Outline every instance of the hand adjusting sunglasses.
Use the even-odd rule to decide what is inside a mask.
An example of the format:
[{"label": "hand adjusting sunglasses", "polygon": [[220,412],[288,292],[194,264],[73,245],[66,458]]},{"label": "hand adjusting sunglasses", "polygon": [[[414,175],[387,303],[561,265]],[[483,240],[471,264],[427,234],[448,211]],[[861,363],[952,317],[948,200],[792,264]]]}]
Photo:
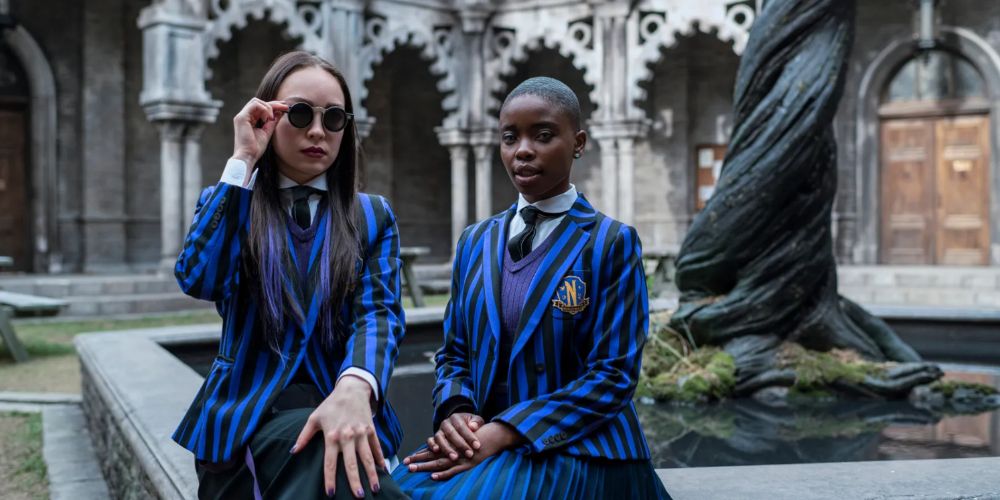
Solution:
[{"label": "hand adjusting sunglasses", "polygon": [[298,102],[290,107],[286,113],[289,121],[295,128],[307,128],[312,122],[315,114],[314,110],[320,110],[322,115],[322,121],[324,128],[331,132],[337,132],[343,130],[349,121],[353,118],[353,114],[338,106],[332,106],[328,108],[323,108],[318,106],[314,107],[302,102]]}]

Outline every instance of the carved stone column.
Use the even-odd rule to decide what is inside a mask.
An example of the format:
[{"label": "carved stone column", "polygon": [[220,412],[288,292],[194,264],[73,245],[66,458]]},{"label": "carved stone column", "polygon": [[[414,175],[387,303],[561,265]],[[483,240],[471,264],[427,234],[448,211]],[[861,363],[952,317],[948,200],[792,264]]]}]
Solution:
[{"label": "carved stone column", "polygon": [[638,140],[644,140],[649,126],[647,120],[629,120],[594,122],[590,123],[591,137],[596,140],[601,150],[601,170],[602,188],[600,209],[627,224],[635,224],[635,145]]},{"label": "carved stone column", "polygon": [[591,127],[592,131],[592,136],[597,142],[600,148],[601,168],[601,189],[599,205],[600,210],[613,217],[618,217],[618,165],[617,142],[613,136],[599,137],[600,133],[596,131],[597,125]]},{"label": "carved stone column", "polygon": [[487,218],[493,214],[492,199],[492,188],[493,152],[496,147],[495,134],[492,130],[480,129],[470,134],[475,158],[476,186],[476,196],[475,200],[476,212],[476,220],[482,220]]},{"label": "carved stone column", "polygon": [[185,218],[183,214],[182,206],[184,198],[183,191],[184,149],[183,138],[186,125],[178,121],[158,121],[161,138],[160,163],[161,173],[160,177],[161,197],[161,253],[160,269],[164,272],[172,270],[178,256],[184,236],[183,231]]},{"label": "carved stone column", "polygon": [[315,47],[311,46],[304,47],[336,65],[344,74],[348,87],[353,90],[355,121],[358,128],[359,140],[367,137],[376,121],[367,115],[367,111],[358,100],[358,93],[363,87],[361,61],[357,55],[361,52],[365,40],[364,27],[364,2],[359,0],[336,0],[323,2],[321,11],[323,18],[321,33]]},{"label": "carved stone column", "polygon": [[618,216],[622,222],[631,225],[635,225],[635,140],[631,137],[619,137],[617,141],[619,175],[618,194]]},{"label": "carved stone column", "polygon": [[184,3],[164,2],[145,8],[140,15],[138,25],[143,31],[143,88],[140,94],[140,102],[149,120],[159,125],[161,136],[161,272],[169,273],[173,268],[201,187],[200,136],[204,124],[215,122],[221,102],[213,100],[204,86],[206,68],[203,39],[207,22],[202,13],[190,10]]},{"label": "carved stone column", "polygon": [[182,213],[181,240],[184,236],[193,219],[193,212],[201,193],[203,187],[202,176],[202,167],[200,161],[200,143],[201,135],[204,129],[204,125],[200,123],[193,123],[186,126],[181,141],[183,156],[183,173],[182,180],[183,184]]},{"label": "carved stone column", "polygon": [[457,242],[463,230],[468,224],[468,174],[470,146],[468,136],[463,129],[456,128],[438,128],[436,130],[441,144],[449,149],[451,164],[451,229],[452,241]]}]

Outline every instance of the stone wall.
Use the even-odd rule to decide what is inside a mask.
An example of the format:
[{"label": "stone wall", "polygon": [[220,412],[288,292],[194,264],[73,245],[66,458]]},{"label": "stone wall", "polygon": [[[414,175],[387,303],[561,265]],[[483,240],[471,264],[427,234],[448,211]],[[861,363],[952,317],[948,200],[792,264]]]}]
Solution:
[{"label": "stone wall", "polygon": [[134,453],[115,413],[109,405],[110,401],[101,395],[95,384],[94,378],[86,366],[82,366],[82,386],[83,408],[88,428],[100,466],[112,498],[123,500],[141,500],[162,498],[157,493],[154,485],[135,458]]},{"label": "stone wall", "polygon": [[80,358],[83,396],[83,410],[93,442],[96,456],[113,499],[150,499],[179,500],[197,497],[197,481],[192,454],[171,440],[171,436],[204,379],[160,345],[175,342],[217,342],[221,325],[215,324],[78,335],[73,341]]},{"label": "stone wall", "polygon": [[[159,130],[147,121],[137,99],[142,86],[142,34],[136,23],[140,11],[152,1],[96,0],[61,2],[56,10],[48,2],[11,1],[11,15],[38,42],[53,69],[58,93],[58,135],[44,139],[57,142],[56,199],[52,201],[60,240],[52,242],[54,252],[61,255],[64,272],[142,270],[155,267],[159,258]],[[646,140],[636,144],[635,223],[646,245],[680,243],[694,213],[693,148],[700,143],[726,142],[730,123],[731,93],[738,61],[730,44],[697,29],[693,35],[678,34],[678,44],[663,51],[645,88],[649,96],[639,103],[653,123]],[[429,74],[430,62],[416,56],[416,49],[398,48],[389,53],[369,85],[369,108],[377,123],[367,144],[369,164],[366,190],[388,196],[399,216],[403,244],[431,246],[433,261],[446,259],[453,244],[450,232],[450,171],[448,154],[432,134],[443,118],[436,76]],[[912,0],[859,1],[857,35],[845,92],[835,126],[839,144],[839,189],[835,220],[838,257],[844,262],[859,263],[856,245],[860,228],[859,186],[865,187],[858,149],[858,105],[862,75],[888,43],[912,37],[914,8]],[[215,75],[207,84],[214,98],[224,101],[217,122],[205,128],[202,143],[203,184],[214,184],[232,148],[231,118],[252,94],[272,58],[300,43],[285,36],[286,25],[251,19],[246,27],[236,29],[209,65]],[[527,50],[527,59],[515,64],[514,74],[503,77],[508,89],[528,76],[546,74],[566,81],[583,100],[585,116],[601,104],[589,102],[590,87],[583,82],[582,72],[555,47]],[[1000,3],[977,0],[949,0],[941,5],[942,24],[969,29],[994,51],[1000,51]],[[600,150],[594,140],[574,167],[573,182],[601,208]],[[517,197],[494,151],[491,204],[494,211],[505,209]],[[862,126],[869,137],[877,133],[877,122]],[[469,197],[469,214],[474,214],[474,196]],[[474,190],[474,172],[470,171],[470,190]],[[37,176],[38,165],[28,169]]]},{"label": "stone wall", "polygon": [[[82,111],[81,94],[81,72],[82,60],[78,42],[82,39],[82,2],[71,2],[59,9],[54,9],[42,2],[14,1],[11,6],[11,13],[15,20],[27,30],[46,54],[53,71],[58,94],[57,121],[59,125],[56,137],[45,139],[58,141],[57,179],[52,180],[57,184],[58,202],[55,212],[59,222],[58,232],[63,254],[64,268],[71,270],[79,265],[83,257],[81,246],[82,237],[79,219],[82,212],[81,199],[81,141],[79,124]],[[29,174],[38,167],[29,164]]]}]

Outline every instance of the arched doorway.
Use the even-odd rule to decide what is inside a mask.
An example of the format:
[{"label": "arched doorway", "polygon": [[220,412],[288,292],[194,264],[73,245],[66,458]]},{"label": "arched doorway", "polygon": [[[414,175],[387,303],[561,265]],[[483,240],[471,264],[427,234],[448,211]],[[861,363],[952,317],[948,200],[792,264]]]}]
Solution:
[{"label": "arched doorway", "polygon": [[[300,40],[287,37],[285,26],[264,20],[252,20],[244,28],[234,31],[231,39],[221,45],[219,55],[209,62],[213,76],[206,82],[209,93],[223,103],[216,122],[204,130],[201,143],[202,185],[213,185],[218,181],[227,160],[232,153],[233,132],[232,120],[254,95],[261,80],[274,60],[283,53],[296,49],[299,45]],[[194,207],[182,207],[187,212]]]},{"label": "arched doorway", "polygon": [[935,50],[915,56],[902,64],[883,90],[879,107],[880,135],[880,263],[894,265],[987,265],[990,258],[990,103],[983,77],[969,60],[951,51]]},{"label": "arched doorway", "polygon": [[30,89],[28,77],[14,53],[4,44],[0,44],[0,255],[11,256],[14,261],[13,271],[29,271],[32,267],[31,225],[29,221],[33,220],[31,211],[30,180],[28,165],[29,123],[29,105]]},{"label": "arched doorway", "polygon": [[368,96],[363,104],[375,121],[370,136],[364,141],[365,161],[365,182],[363,187],[366,191],[387,196],[396,215],[401,245],[430,247],[430,256],[421,259],[422,263],[448,261],[455,243],[451,234],[451,174],[448,151],[440,143],[434,131],[444,120],[445,112],[441,105],[446,96],[437,88],[441,76],[432,73],[431,62],[422,56],[423,48],[410,45],[395,47],[375,66],[372,78],[367,82]]},{"label": "arched doorway", "polygon": [[660,57],[650,68],[650,78],[641,84],[647,97],[640,104],[652,123],[645,141],[637,146],[636,156],[637,170],[637,225],[647,247],[681,244],[695,214],[702,210],[714,191],[728,146],[732,130],[733,91],[740,60],[731,43],[722,41],[712,33],[695,32],[686,36],[678,35],[674,44],[660,49]]}]

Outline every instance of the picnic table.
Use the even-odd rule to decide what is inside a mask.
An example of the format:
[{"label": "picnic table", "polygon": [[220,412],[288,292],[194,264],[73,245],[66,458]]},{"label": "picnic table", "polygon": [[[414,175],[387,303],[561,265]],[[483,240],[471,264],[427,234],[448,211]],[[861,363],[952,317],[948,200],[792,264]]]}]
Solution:
[{"label": "picnic table", "polygon": [[409,294],[413,301],[415,307],[425,307],[425,303],[419,280],[417,278],[413,269],[413,265],[418,257],[430,254],[430,247],[416,246],[414,247],[400,247],[400,258],[402,262],[402,268],[404,283],[408,290]]},{"label": "picnic table", "polygon": [[651,272],[652,284],[650,294],[655,297],[668,288],[671,283],[673,283],[677,257],[679,253],[679,245],[663,245],[643,249],[643,258],[656,264],[652,273]]},{"label": "picnic table", "polygon": [[[7,347],[16,362],[23,362],[28,360],[28,354],[17,336],[10,319],[15,316],[40,316],[57,314],[65,305],[65,301],[43,297],[0,290],[0,339]],[[0,267],[11,267],[14,259],[4,256],[0,256]]]}]

